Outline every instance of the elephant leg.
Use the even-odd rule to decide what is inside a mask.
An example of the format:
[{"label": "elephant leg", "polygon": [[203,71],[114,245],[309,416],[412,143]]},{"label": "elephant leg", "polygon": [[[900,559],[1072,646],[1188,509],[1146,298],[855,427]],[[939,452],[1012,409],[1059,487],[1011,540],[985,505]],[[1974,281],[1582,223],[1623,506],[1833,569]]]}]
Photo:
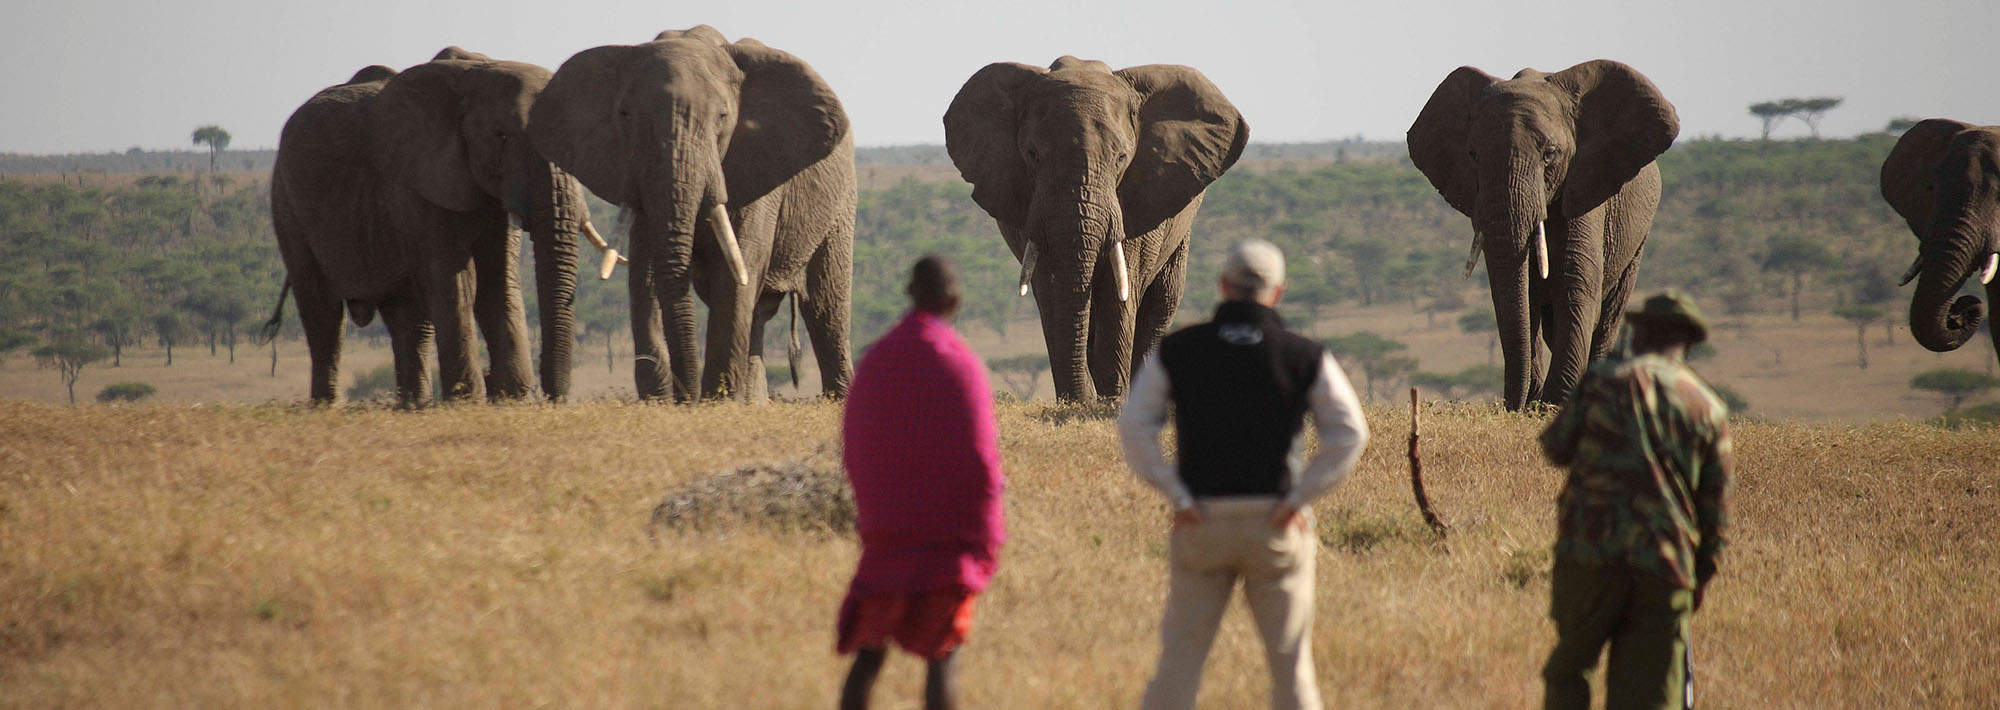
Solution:
[{"label": "elephant leg", "polygon": [[[1122,302],[1119,298],[1109,249],[1103,251],[1092,282],[1090,328],[1086,353],[1091,376],[1099,397],[1122,397],[1127,389],[1131,373],[1129,367],[1134,351],[1134,326],[1138,300],[1135,293]],[[1128,282],[1132,279],[1128,260]]]},{"label": "elephant leg", "polygon": [[521,234],[507,225],[503,215],[480,215],[476,233],[470,242],[477,288],[474,298],[473,311],[489,355],[490,365],[485,381],[488,396],[494,400],[523,398],[529,394],[532,372],[522,294],[518,282]]},{"label": "elephant leg", "polygon": [[[663,399],[669,396],[670,379],[669,358],[664,332],[662,305],[659,299],[661,291],[656,273],[660,249],[649,239],[632,239],[631,243],[630,266],[628,273],[628,296],[630,307],[630,326],[634,344],[634,376],[637,395],[642,401]],[[633,225],[634,234],[642,234],[644,215],[637,216],[641,223]]]},{"label": "elephant leg", "polygon": [[1605,287],[1602,306],[1592,338],[1591,358],[1593,362],[1610,357],[1617,346],[1618,337],[1623,322],[1625,307],[1636,281],[1638,258],[1636,253]]},{"label": "elephant leg", "polygon": [[805,327],[820,371],[822,397],[844,398],[852,375],[849,349],[850,287],[852,275],[852,226],[846,232],[829,237],[806,266],[805,298],[799,300]]},{"label": "elephant leg", "polygon": [[1550,353],[1549,367],[1540,397],[1543,402],[1562,404],[1589,364],[1591,342],[1603,304],[1604,266],[1603,211],[1601,207],[1576,219],[1553,223],[1548,227],[1552,253],[1549,305],[1552,316],[1547,337]]},{"label": "elephant leg", "polygon": [[744,386],[749,402],[760,403],[770,400],[768,376],[764,356],[766,327],[771,318],[777,314],[786,294],[782,293],[762,293],[757,296],[750,322],[750,327],[747,371]]},{"label": "elephant leg", "polygon": [[1158,343],[1170,329],[1185,286],[1186,270],[1189,248],[1188,241],[1182,241],[1160,270],[1154,280],[1139,297],[1130,372],[1135,376],[1146,357],[1157,347]]},{"label": "elephant leg", "polygon": [[310,353],[311,368],[310,395],[314,404],[333,404],[339,400],[339,363],[344,335],[343,302],[329,292],[317,270],[303,270],[288,276]]},{"label": "elephant leg", "polygon": [[475,273],[470,254],[456,243],[438,245],[428,264],[428,278],[424,288],[429,307],[429,316],[434,328],[442,398],[449,401],[478,397],[483,386],[474,361],[477,347],[471,308],[475,293]]},{"label": "elephant leg", "polygon": [[746,401],[750,396],[749,379],[752,375],[749,368],[753,347],[751,322],[757,305],[756,291],[760,275],[757,269],[751,269],[751,285],[738,285],[727,268],[715,268],[702,275],[705,283],[709,313],[701,386],[702,398],[723,397]]},{"label": "elephant leg", "polygon": [[383,303],[379,309],[385,328],[390,335],[397,386],[399,405],[408,409],[419,406],[431,395],[430,369],[431,349],[434,333],[432,324],[428,320],[421,296],[406,293],[394,296]]}]

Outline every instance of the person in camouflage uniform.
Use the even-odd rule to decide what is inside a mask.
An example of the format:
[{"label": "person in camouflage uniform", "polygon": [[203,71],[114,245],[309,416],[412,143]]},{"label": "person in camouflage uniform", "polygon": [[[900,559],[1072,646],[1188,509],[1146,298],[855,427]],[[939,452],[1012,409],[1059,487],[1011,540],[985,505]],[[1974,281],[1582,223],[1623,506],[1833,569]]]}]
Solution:
[{"label": "person in camouflage uniform", "polygon": [[1692,707],[1687,645],[1689,623],[1717,569],[1727,517],[1725,492],[1733,464],[1726,405],[1682,361],[1687,348],[1705,339],[1706,326],[1699,312],[1686,297],[1671,291],[1648,298],[1640,309],[1628,312],[1633,353],[1628,359],[1596,362],[1539,439],[1549,460],[1570,470],[1559,500],[1558,536],[1554,546],[1551,613],[1559,636],[1543,670],[1546,709],[1589,708],[1588,677],[1607,641],[1611,645],[1606,679],[1607,709]]}]

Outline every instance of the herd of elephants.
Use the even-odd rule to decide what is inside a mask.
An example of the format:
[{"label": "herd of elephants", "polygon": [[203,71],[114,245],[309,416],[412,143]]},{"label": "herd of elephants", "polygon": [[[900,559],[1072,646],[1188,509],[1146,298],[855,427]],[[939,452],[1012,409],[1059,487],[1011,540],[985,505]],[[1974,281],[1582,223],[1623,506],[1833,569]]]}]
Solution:
[{"label": "herd of elephants", "polygon": [[[409,404],[428,396],[432,345],[445,398],[522,398],[534,393],[518,263],[520,230],[530,238],[540,323],[539,392],[554,401],[568,395],[580,244],[600,250],[602,276],[627,263],[637,394],[643,399],[766,398],[762,330],[788,296],[807,327],[825,394],[843,395],[852,372],[848,347],[856,188],[850,121],[833,89],[802,59],[748,38],[732,42],[706,25],[661,33],[650,43],[585,49],[554,71],[449,47],[415,68],[370,67],[310,98],[284,125],[271,188],[274,227],[310,349],[312,400],[335,401],[344,318],[365,325],[379,313],[391,336],[399,396]],[[1186,283],[1191,228],[1205,190],[1240,158],[1249,126],[1219,88],[1190,66],[1150,65],[1118,69],[1065,55],[1048,67],[991,63],[968,78],[943,115],[949,155],[1020,263],[1021,294],[1034,294],[1058,397],[1122,396],[1134,367],[1169,329]],[[1504,357],[1506,407],[1563,399],[1589,363],[1611,351],[1662,190],[1656,159],[1678,136],[1677,110],[1650,80],[1628,65],[1600,59],[1548,74],[1529,69],[1503,80],[1466,66],[1445,76],[1407,134],[1411,161],[1474,227],[1467,276],[1483,251]],[[2000,297],[1992,276],[2000,245],[2000,128],[1930,118],[1907,131],[1882,165],[1881,192],[1920,240],[1909,326],[1918,341],[1936,352],[1958,348],[1977,332],[1985,306],[1959,288],[1977,272],[1992,300]],[[589,222],[583,188],[620,207],[630,253],[620,256]],[[705,352],[697,345],[696,296],[708,306]],[[475,327],[488,352],[488,368],[476,367]]]}]

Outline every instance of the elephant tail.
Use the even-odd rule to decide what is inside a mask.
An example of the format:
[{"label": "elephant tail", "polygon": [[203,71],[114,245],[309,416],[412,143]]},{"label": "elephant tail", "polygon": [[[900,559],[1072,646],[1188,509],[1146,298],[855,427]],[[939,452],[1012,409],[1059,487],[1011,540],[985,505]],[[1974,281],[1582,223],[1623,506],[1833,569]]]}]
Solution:
[{"label": "elephant tail", "polygon": [[271,316],[259,329],[256,335],[255,343],[260,346],[268,343],[277,337],[283,325],[283,309],[284,303],[290,292],[290,284],[288,279],[282,286],[279,299],[275,305]]},{"label": "elephant tail", "polygon": [[795,390],[799,389],[801,363],[802,359],[802,349],[798,334],[798,312],[797,301],[800,295],[796,291],[789,296],[791,321],[788,350],[788,367],[792,383]]}]

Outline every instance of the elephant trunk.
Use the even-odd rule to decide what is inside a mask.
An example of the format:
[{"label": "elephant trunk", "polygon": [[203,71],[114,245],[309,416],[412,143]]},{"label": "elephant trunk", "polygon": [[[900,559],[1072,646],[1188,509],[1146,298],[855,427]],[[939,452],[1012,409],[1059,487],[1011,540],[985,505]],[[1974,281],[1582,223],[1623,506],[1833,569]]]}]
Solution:
[{"label": "elephant trunk", "polygon": [[1482,240],[1504,364],[1504,404],[1511,411],[1519,411],[1536,393],[1534,323],[1530,313],[1530,292],[1533,281],[1546,278],[1547,248],[1543,225],[1548,213],[1545,188],[1538,172],[1523,168],[1509,171],[1502,184],[1481,192],[1499,197],[1483,204],[1486,209],[1477,213],[1475,239]]},{"label": "elephant trunk", "polygon": [[1954,351],[1973,336],[1985,314],[1985,306],[1977,297],[1969,295],[1953,299],[1963,282],[1977,270],[1984,271],[1996,250],[1996,229],[1961,211],[1957,214],[1945,213],[1936,218],[1927,233],[1935,236],[1924,240],[1920,248],[1918,286],[1911,303],[1910,324],[1914,338],[1926,348],[1938,352]]},{"label": "elephant trunk", "polygon": [[1040,241],[1033,280],[1057,396],[1065,400],[1083,400],[1092,389],[1088,366],[1088,356],[1093,280],[1102,251],[1112,245],[1107,236],[1113,228],[1113,214],[1107,208],[1086,202],[1053,210],[1055,218],[1041,222],[1041,234],[1030,234],[1030,240]]},{"label": "elephant trunk", "polygon": [[580,185],[574,178],[551,166],[549,170],[549,199],[542,213],[531,218],[530,235],[534,257],[541,346],[538,374],[544,395],[552,401],[563,401],[569,393],[575,335],[574,304],[577,284],[578,236],[590,228],[587,204]]}]

